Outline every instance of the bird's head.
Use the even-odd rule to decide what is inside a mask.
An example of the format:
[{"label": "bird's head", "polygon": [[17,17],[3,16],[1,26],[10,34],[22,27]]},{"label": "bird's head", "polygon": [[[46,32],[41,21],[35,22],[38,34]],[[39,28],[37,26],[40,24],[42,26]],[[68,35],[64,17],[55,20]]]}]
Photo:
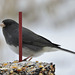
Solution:
[{"label": "bird's head", "polygon": [[17,22],[11,19],[6,19],[2,21],[2,24],[0,24],[1,27],[7,27],[11,25],[17,24]]}]

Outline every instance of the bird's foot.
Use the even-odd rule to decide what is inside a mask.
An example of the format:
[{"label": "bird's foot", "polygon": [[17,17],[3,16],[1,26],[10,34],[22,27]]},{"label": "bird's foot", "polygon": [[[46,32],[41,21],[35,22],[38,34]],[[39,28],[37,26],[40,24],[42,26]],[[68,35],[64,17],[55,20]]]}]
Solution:
[{"label": "bird's foot", "polygon": [[22,60],[23,61],[30,61],[32,59],[32,55]]}]

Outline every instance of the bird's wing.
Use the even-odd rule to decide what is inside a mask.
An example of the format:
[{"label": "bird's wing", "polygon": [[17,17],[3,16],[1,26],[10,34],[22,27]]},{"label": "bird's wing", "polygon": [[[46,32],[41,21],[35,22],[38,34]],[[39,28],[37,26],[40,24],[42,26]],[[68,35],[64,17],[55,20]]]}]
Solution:
[{"label": "bird's wing", "polygon": [[31,45],[43,47],[47,46],[54,47],[58,47],[60,45],[54,44],[50,41],[43,37],[38,35],[31,31],[26,28],[24,28],[22,29],[22,33],[23,37],[22,35],[23,41],[25,43]]}]

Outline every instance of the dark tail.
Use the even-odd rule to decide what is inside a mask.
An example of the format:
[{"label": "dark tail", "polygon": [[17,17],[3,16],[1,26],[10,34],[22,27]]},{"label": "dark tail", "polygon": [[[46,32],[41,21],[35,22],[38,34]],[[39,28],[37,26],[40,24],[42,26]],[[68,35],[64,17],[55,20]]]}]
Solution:
[{"label": "dark tail", "polygon": [[63,51],[69,52],[70,53],[75,54],[75,52],[74,52],[70,50],[65,49],[60,47],[56,47],[59,49]]}]

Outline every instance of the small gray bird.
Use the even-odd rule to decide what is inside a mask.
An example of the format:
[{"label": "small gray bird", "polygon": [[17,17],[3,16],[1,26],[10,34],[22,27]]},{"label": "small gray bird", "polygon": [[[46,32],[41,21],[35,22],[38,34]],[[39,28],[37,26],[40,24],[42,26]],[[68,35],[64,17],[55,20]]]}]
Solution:
[{"label": "small gray bird", "polygon": [[[36,34],[30,30],[26,28],[22,27],[22,51],[23,49],[22,54],[23,56],[27,57],[31,55],[33,55],[33,57],[36,57],[41,55],[45,52],[48,52],[60,50],[74,54],[75,54],[75,52],[65,49],[61,48],[60,45],[52,43],[52,42],[45,38],[41,36]],[[15,53],[19,54],[19,24],[15,21],[10,19],[6,19],[2,21],[2,25],[1,23],[0,26],[2,26],[3,33],[5,38],[6,42],[9,46]]]}]

